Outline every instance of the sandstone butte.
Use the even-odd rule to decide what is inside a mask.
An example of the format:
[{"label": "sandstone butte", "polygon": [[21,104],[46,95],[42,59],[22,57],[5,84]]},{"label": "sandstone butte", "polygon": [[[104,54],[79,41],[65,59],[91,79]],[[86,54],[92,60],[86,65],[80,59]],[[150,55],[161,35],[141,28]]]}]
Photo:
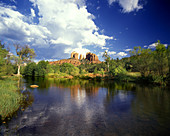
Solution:
[{"label": "sandstone butte", "polygon": [[84,64],[86,60],[88,63],[93,63],[97,64],[102,63],[98,58],[98,56],[96,54],[88,52],[87,54],[86,52],[86,57],[85,59],[81,53],[79,57],[79,53],[78,53],[74,51],[71,53],[71,58],[67,59],[57,60],[59,61],[48,62],[51,64],[60,64],[58,65],[65,63],[70,63],[74,65],[74,66],[78,66],[82,64],[83,62]]}]

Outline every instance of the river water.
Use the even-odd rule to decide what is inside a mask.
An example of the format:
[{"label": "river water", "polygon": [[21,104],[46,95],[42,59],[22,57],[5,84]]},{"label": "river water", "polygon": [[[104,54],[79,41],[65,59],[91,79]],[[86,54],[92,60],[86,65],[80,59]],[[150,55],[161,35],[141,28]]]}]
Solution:
[{"label": "river water", "polygon": [[[170,90],[153,86],[140,85],[133,83],[128,83],[109,81],[76,80],[63,80],[38,78],[36,79],[28,78],[24,80],[22,92],[27,97],[27,101],[22,106],[20,110],[5,124],[1,123],[0,126],[0,135],[14,135],[29,136],[33,135],[38,136],[97,136],[156,136],[170,136]],[[35,89],[28,87],[33,84],[37,84],[40,87]]]}]

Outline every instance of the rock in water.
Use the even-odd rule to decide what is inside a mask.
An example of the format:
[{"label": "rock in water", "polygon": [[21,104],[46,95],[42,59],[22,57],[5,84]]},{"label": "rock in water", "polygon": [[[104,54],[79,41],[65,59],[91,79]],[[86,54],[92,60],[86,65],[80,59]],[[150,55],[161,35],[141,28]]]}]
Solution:
[{"label": "rock in water", "polygon": [[40,86],[37,85],[30,85],[31,88],[36,88]]}]

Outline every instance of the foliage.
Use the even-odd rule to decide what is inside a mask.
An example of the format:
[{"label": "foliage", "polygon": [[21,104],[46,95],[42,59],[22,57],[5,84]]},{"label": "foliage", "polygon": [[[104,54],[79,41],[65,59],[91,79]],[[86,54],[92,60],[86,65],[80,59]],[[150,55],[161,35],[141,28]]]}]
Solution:
[{"label": "foliage", "polygon": [[60,67],[60,72],[72,75],[78,75],[79,73],[79,68],[78,68],[73,65],[69,63],[63,63]]},{"label": "foliage", "polygon": [[35,71],[35,76],[45,76],[47,73],[47,69],[48,61],[45,61],[44,60],[40,61],[36,66]]},{"label": "foliage", "polygon": [[32,62],[28,64],[27,65],[24,70],[24,75],[29,76],[35,76],[36,63],[34,62]]},{"label": "foliage", "polygon": [[125,74],[126,73],[126,69],[124,69],[120,62],[116,62],[118,61],[112,59],[110,62],[109,73],[111,76],[117,76],[121,74]]}]

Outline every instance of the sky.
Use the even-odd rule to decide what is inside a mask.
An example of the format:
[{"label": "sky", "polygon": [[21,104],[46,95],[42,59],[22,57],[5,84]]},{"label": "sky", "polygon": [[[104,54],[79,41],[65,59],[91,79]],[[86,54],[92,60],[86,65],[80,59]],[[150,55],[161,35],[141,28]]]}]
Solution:
[{"label": "sky", "polygon": [[136,46],[140,46],[144,48],[154,48],[158,44],[154,44],[159,40],[166,45],[170,45],[170,0],[0,0],[0,39],[2,43],[11,48],[11,52],[14,52],[13,44],[28,45],[34,49],[37,55],[35,59],[37,60],[47,60],[51,61],[70,58],[71,52],[74,51],[84,55],[88,52],[96,53],[101,61],[103,60],[102,55],[106,50],[111,57],[115,59],[129,56],[129,51]]}]

